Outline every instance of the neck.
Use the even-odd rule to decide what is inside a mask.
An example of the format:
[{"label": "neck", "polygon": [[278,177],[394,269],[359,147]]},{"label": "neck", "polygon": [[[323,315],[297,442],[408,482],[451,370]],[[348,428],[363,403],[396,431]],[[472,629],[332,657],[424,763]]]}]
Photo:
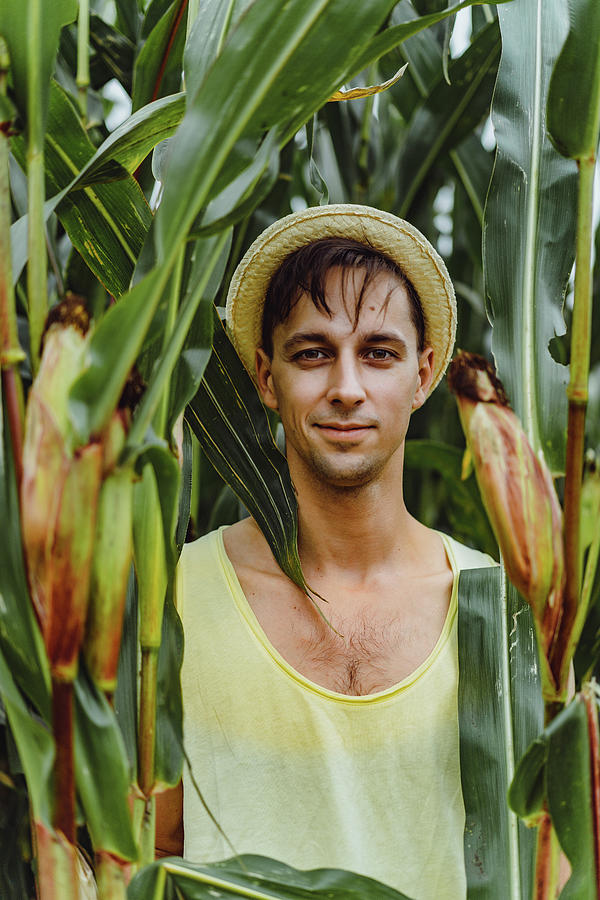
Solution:
[{"label": "neck", "polygon": [[302,563],[307,574],[326,572],[342,583],[366,581],[375,573],[379,574],[390,565],[396,568],[405,564],[418,552],[418,541],[424,527],[411,516],[405,506],[402,487],[402,457],[394,464],[390,463],[377,479],[361,487],[339,487],[325,483],[308,472],[291,471],[298,496],[299,518],[299,550]]}]

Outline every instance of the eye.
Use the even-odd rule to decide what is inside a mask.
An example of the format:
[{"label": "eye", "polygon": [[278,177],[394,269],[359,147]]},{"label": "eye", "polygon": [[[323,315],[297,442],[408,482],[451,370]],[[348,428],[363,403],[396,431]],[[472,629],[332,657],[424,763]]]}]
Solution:
[{"label": "eye", "polygon": [[387,361],[395,358],[395,354],[389,350],[384,348],[373,348],[365,353],[365,357],[368,359],[373,360],[378,362],[383,361]]},{"label": "eye", "polygon": [[313,348],[311,347],[301,351],[295,355],[294,359],[300,361],[309,361],[307,362],[318,361],[327,358],[326,352],[318,348]]}]

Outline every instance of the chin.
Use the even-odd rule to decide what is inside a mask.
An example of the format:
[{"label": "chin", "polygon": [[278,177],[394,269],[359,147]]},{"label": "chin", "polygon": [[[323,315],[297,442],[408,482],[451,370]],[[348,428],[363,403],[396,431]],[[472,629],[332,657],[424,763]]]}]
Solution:
[{"label": "chin", "polygon": [[369,459],[357,460],[351,463],[347,460],[343,461],[319,457],[310,460],[310,467],[318,481],[333,488],[346,489],[354,489],[363,487],[373,482],[380,474],[385,466],[385,461]]}]

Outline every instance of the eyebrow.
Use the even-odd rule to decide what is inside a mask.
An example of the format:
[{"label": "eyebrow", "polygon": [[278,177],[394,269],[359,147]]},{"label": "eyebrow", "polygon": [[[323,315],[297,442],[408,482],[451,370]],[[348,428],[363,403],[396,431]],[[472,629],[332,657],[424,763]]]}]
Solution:
[{"label": "eyebrow", "polygon": [[[306,344],[331,344],[331,339],[323,332],[297,332],[285,341],[282,348],[284,353],[288,353],[293,352],[296,347]],[[407,345],[406,340],[396,332],[391,331],[389,332],[376,332],[366,333],[361,339],[366,344],[391,343],[397,345],[406,351]]]}]

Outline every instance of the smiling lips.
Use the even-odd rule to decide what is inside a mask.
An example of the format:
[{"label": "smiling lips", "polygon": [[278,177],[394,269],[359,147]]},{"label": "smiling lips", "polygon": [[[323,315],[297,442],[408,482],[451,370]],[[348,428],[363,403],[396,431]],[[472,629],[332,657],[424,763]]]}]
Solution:
[{"label": "smiling lips", "polygon": [[315,423],[316,427],[318,428],[328,436],[340,440],[349,440],[363,435],[375,426],[369,424],[350,422],[326,422],[324,423]]}]

